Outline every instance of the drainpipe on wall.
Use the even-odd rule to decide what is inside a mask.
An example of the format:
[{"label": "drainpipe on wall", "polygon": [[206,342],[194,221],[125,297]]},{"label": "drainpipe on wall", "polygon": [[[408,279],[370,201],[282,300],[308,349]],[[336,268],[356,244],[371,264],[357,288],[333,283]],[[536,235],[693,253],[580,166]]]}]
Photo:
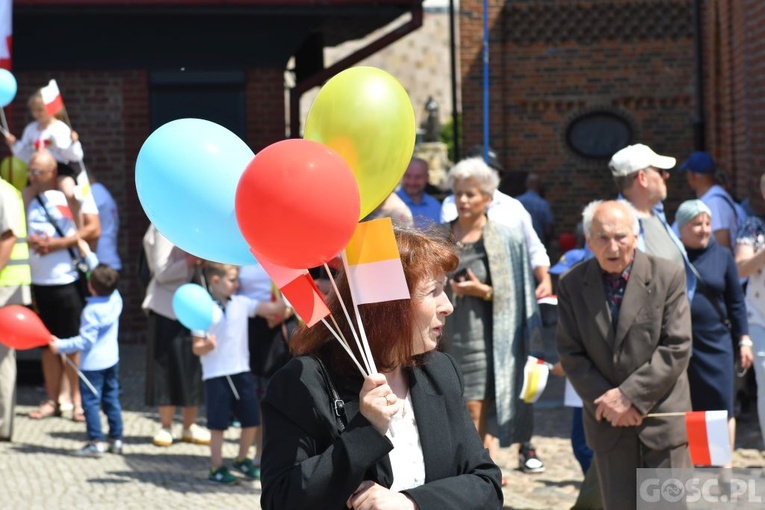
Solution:
[{"label": "drainpipe on wall", "polygon": [[456,43],[454,0],[449,0],[449,23],[450,45],[450,64],[451,86],[452,117],[454,152],[454,162],[460,161],[461,151],[460,137],[461,127],[459,121],[457,90],[457,72]]},{"label": "drainpipe on wall", "polygon": [[290,91],[290,138],[300,138],[300,99],[305,92],[323,83],[339,73],[409,34],[422,26],[423,20],[423,9],[421,4],[412,6],[411,19],[407,22],[366,45],[332,65],[312,75],[297,83]]},{"label": "drainpipe on wall", "polygon": [[489,14],[489,9],[488,0],[484,0],[483,5],[483,31],[484,29],[483,38],[483,158],[488,164],[489,158],[489,148],[490,144],[489,135],[489,94],[490,90],[489,85],[489,24],[488,20]]}]

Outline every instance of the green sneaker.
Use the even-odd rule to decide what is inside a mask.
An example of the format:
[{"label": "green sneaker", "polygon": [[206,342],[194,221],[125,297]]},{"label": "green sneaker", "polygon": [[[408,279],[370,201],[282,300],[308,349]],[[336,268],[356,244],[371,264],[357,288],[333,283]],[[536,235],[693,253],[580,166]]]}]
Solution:
[{"label": "green sneaker", "polygon": [[246,478],[254,480],[260,478],[260,467],[253,464],[252,460],[246,459],[241,462],[234,458],[233,464],[233,468],[242,473]]},{"label": "green sneaker", "polygon": [[240,483],[240,479],[232,474],[230,472],[225,466],[221,466],[214,470],[211,469],[208,476],[208,480],[218,483],[229,485],[236,485]]}]

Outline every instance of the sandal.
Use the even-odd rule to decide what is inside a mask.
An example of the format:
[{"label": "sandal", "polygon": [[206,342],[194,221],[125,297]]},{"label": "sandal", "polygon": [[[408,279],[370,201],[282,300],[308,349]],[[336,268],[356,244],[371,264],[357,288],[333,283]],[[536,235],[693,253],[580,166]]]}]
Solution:
[{"label": "sandal", "polygon": [[72,421],[77,422],[81,423],[86,421],[86,420],[83,408],[80,406],[78,406],[74,408],[72,415]]},{"label": "sandal", "polygon": [[40,404],[38,409],[33,411],[28,414],[29,418],[38,420],[60,415],[60,411],[56,402],[50,399],[44,401]]}]

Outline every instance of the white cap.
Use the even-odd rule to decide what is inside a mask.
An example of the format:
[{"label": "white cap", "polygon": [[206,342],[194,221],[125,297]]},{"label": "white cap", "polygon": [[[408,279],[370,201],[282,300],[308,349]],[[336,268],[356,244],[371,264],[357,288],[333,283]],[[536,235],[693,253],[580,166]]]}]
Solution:
[{"label": "white cap", "polygon": [[620,150],[613,155],[609,163],[609,167],[614,177],[626,176],[649,167],[654,167],[660,169],[668,170],[676,166],[676,159],[672,157],[658,155],[649,147],[643,144],[634,144],[626,147]]}]

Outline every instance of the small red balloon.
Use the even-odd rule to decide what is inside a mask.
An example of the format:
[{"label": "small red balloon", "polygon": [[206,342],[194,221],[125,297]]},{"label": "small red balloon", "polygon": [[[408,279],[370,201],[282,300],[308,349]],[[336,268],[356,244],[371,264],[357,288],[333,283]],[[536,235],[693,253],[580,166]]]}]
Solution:
[{"label": "small red balloon", "polygon": [[290,139],[275,143],[261,150],[248,165],[239,181],[235,199],[236,218],[242,234],[253,250],[273,263],[287,267],[301,269],[318,266],[333,259],[346,245],[355,231],[360,209],[360,199],[358,186],[349,166],[342,157],[321,143],[299,139]]},{"label": "small red balloon", "polygon": [[0,308],[0,343],[12,348],[19,350],[25,350],[48,345],[50,343],[51,333],[45,326],[37,314],[28,308],[20,305],[9,305],[4,307]]}]

